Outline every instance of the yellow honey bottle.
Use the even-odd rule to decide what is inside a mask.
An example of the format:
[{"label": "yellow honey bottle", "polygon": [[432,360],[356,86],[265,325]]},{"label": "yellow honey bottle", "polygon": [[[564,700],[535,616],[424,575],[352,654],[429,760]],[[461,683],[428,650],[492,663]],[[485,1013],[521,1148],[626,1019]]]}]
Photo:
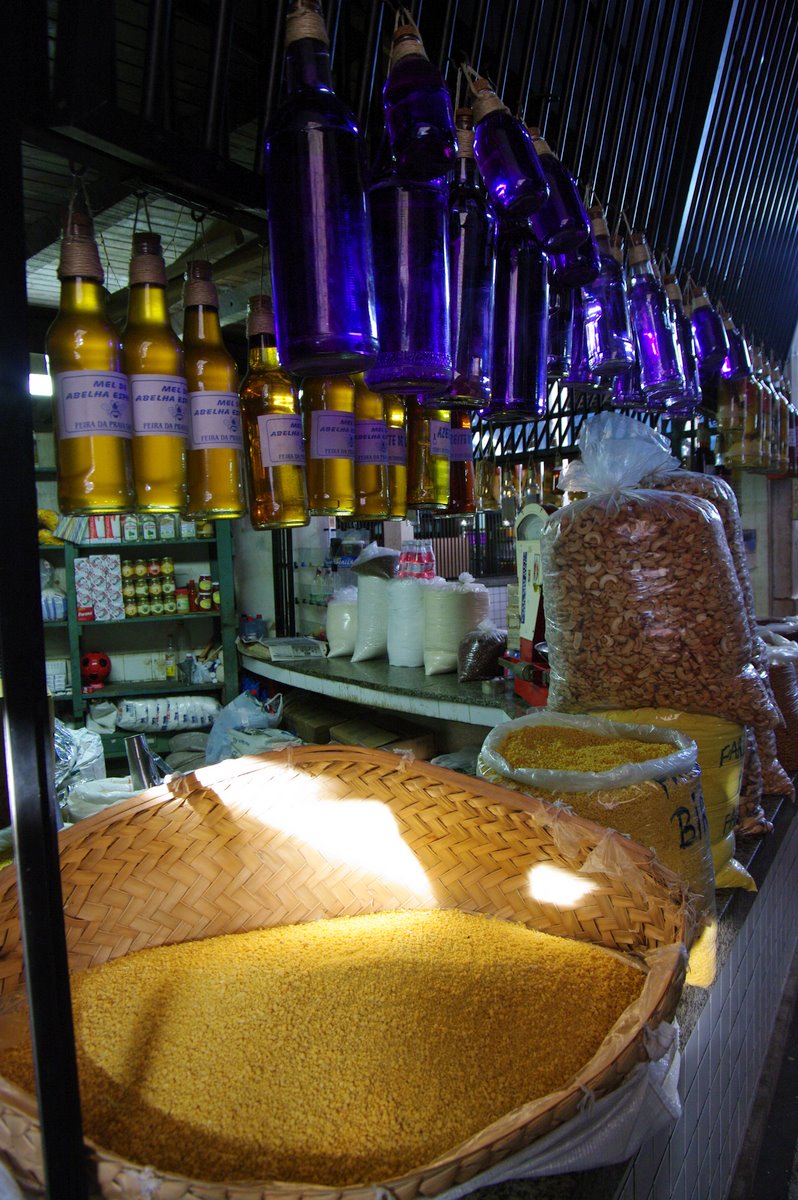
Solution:
[{"label": "yellow honey bottle", "polygon": [[352,376],[355,392],[355,515],[369,520],[382,519],[389,516],[390,508],[386,405],[383,397],[367,388],[362,373]]},{"label": "yellow honey bottle", "polygon": [[355,511],[354,479],[355,417],[355,388],[350,376],[305,378],[300,393],[305,435],[309,514],[351,516]]},{"label": "yellow honey bottle", "polygon": [[390,503],[389,518],[402,519],[407,515],[407,440],[405,404],[401,397],[389,394],[384,397],[385,402],[388,442],[388,463]]},{"label": "yellow honey bottle", "polygon": [[70,211],[64,230],[58,274],[61,282],[60,309],[46,336],[46,353],[53,384],[58,477],[58,504],[64,514],[113,513],[134,507],[131,455],[132,422],[127,380],[121,369],[118,332],[106,315],[103,285],[104,277],[89,215],[81,211]]},{"label": "yellow honey bottle", "polygon": [[452,410],[451,420],[450,498],[447,512],[451,514],[470,514],[476,511],[474,456],[473,451],[473,436],[471,426],[471,410],[463,408]]},{"label": "yellow honey bottle", "polygon": [[133,234],[133,254],[130,262],[128,315],[122,338],[122,365],[127,374],[133,415],[133,461],[136,507],[144,511],[162,512],[181,511],[186,504],[188,405],[182,347],[170,324],[166,300],[166,273],[159,235],[151,232]]},{"label": "yellow honey bottle", "polygon": [[257,295],[249,299],[247,328],[248,340],[248,369],[241,383],[240,402],[245,446],[250,518],[255,529],[273,529],[308,525],[308,520],[305,451],[301,416],[295,387],[291,379],[280,367],[276,347],[274,317],[269,296]]},{"label": "yellow honey bottle", "polygon": [[246,508],[242,478],[243,445],[236,364],[223,343],[218,312],[218,298],[210,264],[205,261],[195,261],[189,264],[184,293],[185,316],[183,340],[190,415],[190,437],[188,457],[188,492],[186,510],[189,517],[232,518],[242,516]]},{"label": "yellow honey bottle", "polygon": [[408,507],[445,511],[449,503],[450,473],[451,428],[449,410],[426,408],[421,397],[408,397]]}]

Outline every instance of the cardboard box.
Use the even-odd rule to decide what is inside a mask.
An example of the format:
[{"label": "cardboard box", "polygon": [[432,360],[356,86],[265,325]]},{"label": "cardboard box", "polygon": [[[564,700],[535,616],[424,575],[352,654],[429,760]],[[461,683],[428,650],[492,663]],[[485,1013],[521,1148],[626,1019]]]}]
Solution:
[{"label": "cardboard box", "polygon": [[331,727],[342,720],[346,714],[346,708],[326,698],[316,699],[306,693],[297,691],[285,697],[281,726],[306,742],[312,744],[329,744]]},{"label": "cardboard box", "polygon": [[[75,560],[74,571],[77,607],[79,620],[116,621],[125,619],[121,572],[121,559],[119,554],[106,554],[84,556]],[[87,614],[93,612],[93,616],[81,616],[82,609]]]},{"label": "cardboard box", "polygon": [[410,752],[414,758],[427,761],[435,755],[434,735],[428,731],[422,731],[415,727],[405,725],[401,730],[385,728],[359,716],[334,726],[330,730],[330,740],[334,743],[386,750],[393,752]]}]

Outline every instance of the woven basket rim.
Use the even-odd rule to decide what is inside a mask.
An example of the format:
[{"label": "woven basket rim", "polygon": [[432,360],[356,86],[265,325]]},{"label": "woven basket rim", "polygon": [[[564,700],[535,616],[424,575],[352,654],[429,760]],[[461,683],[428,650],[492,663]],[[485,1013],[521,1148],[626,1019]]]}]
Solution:
[{"label": "woven basket rim", "polygon": [[[627,1065],[617,1078],[623,1078],[634,1061],[644,1061],[640,1049],[643,1028],[655,1026],[673,1012],[683,978],[686,952],[683,944],[675,940],[650,953],[643,995],[620,1017],[619,1025],[635,1005],[641,1006],[633,1025],[616,1037],[612,1057],[608,1057],[613,1030],[571,1082],[557,1092],[527,1102],[433,1160],[394,1178],[342,1187],[278,1179],[207,1181],[156,1169],[156,1177],[165,1184],[200,1189],[194,1194],[249,1198],[271,1195],[298,1200],[301,1195],[352,1200],[374,1195],[374,1187],[386,1187],[402,1199],[421,1194],[432,1195],[448,1186],[452,1172],[466,1178],[493,1162],[543,1135],[542,1122],[551,1115],[554,1126],[562,1121],[554,1114],[573,1111],[576,1103],[594,1083],[600,1095],[618,1084],[607,1084],[607,1073],[623,1060]],[[270,767],[293,767],[299,772],[329,760],[372,768],[382,765],[387,772],[420,774],[434,783],[452,786],[491,807],[498,806],[550,831],[555,819],[547,802],[506,788],[479,777],[464,776],[423,761],[408,760],[391,752],[344,746],[301,746],[204,767],[108,807],[59,833],[59,847],[65,849],[112,821],[122,822],[155,806],[185,802],[203,792],[215,790],[226,805],[225,793],[237,782]],[[659,862],[652,851],[597,823],[569,813],[568,826],[592,845],[608,838],[665,893],[675,925],[687,945],[691,936],[689,893],[677,875]],[[0,1061],[0,1101],[35,1124],[38,1118],[35,1098],[3,1077]],[[109,1171],[139,1173],[150,1168],[125,1160],[86,1137],[85,1142],[101,1175]],[[0,887],[5,883],[5,871],[16,870],[13,863],[0,872]],[[109,1198],[118,1191],[103,1191]],[[524,1140],[524,1129],[533,1132]]]}]

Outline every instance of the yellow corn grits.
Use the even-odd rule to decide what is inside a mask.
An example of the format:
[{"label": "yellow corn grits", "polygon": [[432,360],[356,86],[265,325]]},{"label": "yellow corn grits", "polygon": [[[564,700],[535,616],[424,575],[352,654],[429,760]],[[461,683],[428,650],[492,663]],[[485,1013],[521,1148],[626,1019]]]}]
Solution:
[{"label": "yellow corn grits", "polygon": [[[434,1159],[509,1111],[566,1084],[589,1060],[619,1015],[641,992],[644,974],[601,948],[528,930],[519,924],[447,909],[338,918],[138,951],[73,976],[73,1000],[85,1133],[100,1146],[124,1158],[183,1176],[215,1181],[275,1179],[338,1186],[389,1178]],[[18,1047],[3,1055],[2,1074],[24,1087],[34,1089],[29,1048]]]},{"label": "yellow corn grits", "polygon": [[672,744],[628,739],[614,739],[584,730],[551,725],[530,727],[513,731],[499,744],[498,751],[512,768],[543,769],[582,772],[595,772],[608,771],[626,763],[639,762],[666,756],[674,751]]}]

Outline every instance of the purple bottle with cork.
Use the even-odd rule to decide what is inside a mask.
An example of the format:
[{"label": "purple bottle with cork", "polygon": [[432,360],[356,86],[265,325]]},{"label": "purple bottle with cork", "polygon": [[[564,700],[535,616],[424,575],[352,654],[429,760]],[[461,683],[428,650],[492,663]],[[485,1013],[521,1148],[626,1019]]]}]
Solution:
[{"label": "purple bottle with cork", "polygon": [[336,96],[332,86],[328,36],[319,0],[292,0],[286,21],[285,98],[265,137],[265,168],[272,281],[278,352],[283,369],[295,375],[319,375],[361,371],[373,361],[378,350],[371,241],[364,182],[365,144],[351,111]]},{"label": "purple bottle with cork", "polygon": [[602,206],[594,205],[589,210],[593,234],[599,251],[601,270],[595,280],[584,285],[585,333],[588,364],[591,373],[600,379],[612,378],[629,367],[634,362],[635,354],[628,314],[622,252],[617,257],[611,244],[609,231]]},{"label": "purple bottle with cork", "polygon": [[591,234],[590,220],[580,197],[576,183],[568,170],[553,152],[537,127],[529,127],[529,131],[549,188],[549,197],[545,204],[530,216],[531,226],[542,246],[548,253],[563,253],[577,249]]},{"label": "purple bottle with cork", "polygon": [[451,98],[440,71],[428,59],[419,31],[407,9],[401,6],[397,12],[387,77],[383,90],[383,105],[386,131],[398,174],[401,178],[422,181],[440,178],[455,166],[457,143]]},{"label": "purple bottle with cork", "polygon": [[548,198],[549,188],[531,138],[524,124],[513,116],[486,80],[470,68],[464,68],[474,95],[473,118],[475,131],[474,154],[493,208],[500,219],[524,220],[544,205]]},{"label": "purple bottle with cork", "polygon": [[729,345],[722,319],[712,305],[705,288],[698,284],[692,283],[691,294],[689,298],[690,318],[693,328],[700,374],[708,378],[720,371],[728,353]]},{"label": "purple bottle with cork", "polygon": [[667,296],[655,272],[645,235],[639,231],[632,231],[628,254],[628,289],[630,321],[635,339],[640,370],[641,391],[646,401],[655,404],[662,400],[683,394],[685,383],[676,342]]}]

